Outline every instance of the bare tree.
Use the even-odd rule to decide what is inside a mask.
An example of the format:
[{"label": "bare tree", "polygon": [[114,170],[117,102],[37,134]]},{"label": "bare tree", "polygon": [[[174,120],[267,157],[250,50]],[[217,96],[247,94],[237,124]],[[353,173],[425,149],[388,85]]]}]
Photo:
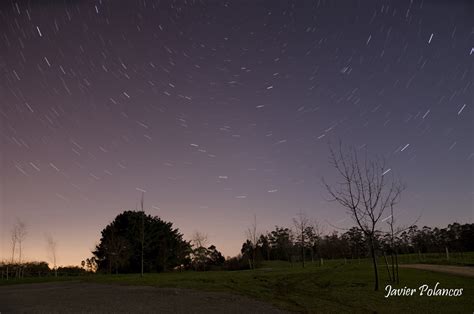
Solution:
[{"label": "bare tree", "polygon": [[194,248],[206,247],[208,243],[208,235],[200,232],[199,231],[195,231],[192,236],[192,241]]},{"label": "bare tree", "polygon": [[18,241],[17,231],[16,228],[16,224],[11,230],[11,237],[12,247],[11,264],[15,263],[14,262],[14,259],[15,255],[16,245]]},{"label": "bare tree", "polygon": [[317,219],[314,219],[310,221],[309,226],[307,229],[308,230],[307,235],[311,249],[311,259],[313,263],[314,261],[314,251],[316,248],[319,259],[319,265],[322,266],[323,264],[323,259],[322,259],[320,250],[321,248],[321,240],[322,236],[325,232],[325,230],[324,226],[319,223]]},{"label": "bare tree", "polygon": [[308,232],[311,231],[312,234],[312,230],[309,230],[308,229],[310,225],[310,222],[308,218],[305,214],[300,211],[296,218],[293,218],[293,222],[296,230],[297,238],[300,243],[302,267],[304,268],[305,266],[305,251],[307,244],[307,240]]},{"label": "bare tree", "polygon": [[19,254],[19,261],[20,265],[22,261],[22,253],[23,243],[26,238],[27,234],[26,224],[23,221],[19,220],[18,223],[18,236]]},{"label": "bare tree", "polygon": [[[390,248],[390,252],[392,268],[392,274],[393,282],[395,282],[399,283],[398,270],[398,260],[396,263],[395,258],[395,239],[397,232],[395,225],[394,206],[398,200],[394,199],[390,204],[390,215],[387,222],[389,226],[389,230]],[[397,264],[395,270],[395,263]]]},{"label": "bare tree", "polygon": [[14,260],[14,256],[16,249],[17,245],[18,247],[18,263],[21,264],[22,258],[22,253],[23,243],[26,238],[27,234],[27,226],[22,220],[18,219],[17,220],[11,231],[12,251],[12,256],[11,261],[13,264]]},{"label": "bare tree", "polygon": [[392,176],[388,179],[387,173],[391,170],[386,168],[385,158],[375,158],[369,161],[366,151],[363,159],[359,160],[358,151],[353,147],[349,147],[345,152],[341,143],[339,143],[339,149],[336,153],[330,145],[330,163],[337,171],[341,182],[331,185],[326,182],[323,177],[323,182],[333,201],[337,201],[341,205],[346,208],[354,221],[363,232],[368,240],[374,270],[375,282],[374,289],[379,290],[379,280],[376,257],[375,236],[380,219],[387,208],[396,203],[403,189],[401,183]]},{"label": "bare tree", "polygon": [[57,263],[56,265],[57,259],[57,244],[51,234],[47,234],[45,235],[46,239],[46,242],[48,254],[50,259],[53,263],[53,268],[55,273],[55,277],[57,277]]},{"label": "bare tree", "polygon": [[200,232],[196,230],[192,236],[192,242],[193,248],[192,252],[193,258],[193,265],[196,271],[197,270],[201,268],[204,269],[205,267],[207,250],[206,248],[208,244],[208,235]]},{"label": "bare tree", "polygon": [[397,226],[395,216],[395,205],[400,201],[401,191],[406,188],[404,185],[401,185],[397,188],[400,189],[398,196],[398,198],[392,200],[390,204],[390,215],[386,218],[381,221],[387,220],[387,223],[389,227],[387,234],[389,237],[390,252],[392,268],[392,277],[394,282],[399,283],[399,276],[398,253],[397,243],[396,241],[399,234],[409,229],[417,223],[420,217],[420,216],[413,222],[411,224],[403,226]]},{"label": "bare tree", "polygon": [[252,247],[251,260],[251,262],[249,259],[250,265],[251,263],[250,268],[254,269],[256,266],[256,258],[257,244],[259,236],[258,232],[257,231],[257,221],[256,214],[254,214],[254,220],[252,224],[247,230],[247,238],[250,242]]}]

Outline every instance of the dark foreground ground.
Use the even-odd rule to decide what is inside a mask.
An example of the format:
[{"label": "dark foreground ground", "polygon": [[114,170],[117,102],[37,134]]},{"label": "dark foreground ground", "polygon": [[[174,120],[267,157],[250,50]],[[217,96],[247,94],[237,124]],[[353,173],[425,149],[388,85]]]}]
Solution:
[{"label": "dark foreground ground", "polygon": [[11,313],[284,313],[282,311],[262,302],[241,296],[217,292],[205,292],[185,289],[167,288],[159,288],[143,286],[128,286],[78,282],[52,282],[48,283],[26,284],[13,285],[0,287],[0,314]]},{"label": "dark foreground ground", "polygon": [[[392,283],[382,259],[380,263],[380,289],[376,293],[373,289],[373,268],[369,259],[349,261],[341,260],[328,260],[321,266],[317,263],[307,263],[303,269],[301,265],[278,261],[266,262],[260,269],[236,271],[212,271],[200,272],[192,271],[157,273],[148,273],[142,277],[138,274],[98,274],[73,277],[35,277],[20,279],[0,280],[0,312],[59,313],[98,313],[133,313],[137,312],[160,313],[278,313],[278,308],[301,313],[442,313],[474,313],[474,288],[473,267],[453,267],[449,265],[399,265],[400,284]],[[462,295],[457,297],[421,295],[417,293],[411,296],[387,296],[387,286],[400,289],[406,287],[418,290],[423,284],[432,288],[463,289]],[[473,253],[463,255],[469,258],[468,265],[474,265]]]}]

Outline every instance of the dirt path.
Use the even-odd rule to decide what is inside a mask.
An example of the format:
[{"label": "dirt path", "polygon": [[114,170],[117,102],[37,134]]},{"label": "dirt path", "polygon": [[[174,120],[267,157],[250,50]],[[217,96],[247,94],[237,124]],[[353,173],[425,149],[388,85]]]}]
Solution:
[{"label": "dirt path", "polygon": [[126,286],[76,282],[25,284],[0,287],[0,313],[126,313],[285,313],[268,304],[245,297],[225,293],[196,291],[184,289],[160,288],[141,286]]},{"label": "dirt path", "polygon": [[459,275],[467,277],[474,277],[474,267],[460,266],[442,265],[420,264],[402,264],[404,265],[400,265],[400,267],[417,269],[423,270],[427,270],[436,272],[440,272],[452,274]]}]

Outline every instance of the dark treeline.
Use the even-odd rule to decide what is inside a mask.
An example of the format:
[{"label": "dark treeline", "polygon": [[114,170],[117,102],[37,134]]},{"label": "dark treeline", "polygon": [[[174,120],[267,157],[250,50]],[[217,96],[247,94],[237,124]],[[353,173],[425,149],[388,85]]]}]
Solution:
[{"label": "dark treeline", "polygon": [[[304,230],[304,236],[302,237],[289,228],[276,226],[275,230],[260,236],[255,247],[248,239],[242,246],[241,252],[243,258],[249,261],[255,256],[257,261],[268,260],[282,260],[292,262],[302,261],[303,257],[307,261],[314,261],[321,262],[321,259],[356,259],[369,257],[369,251],[368,242],[363,232],[358,228],[354,227],[343,233],[334,232],[326,235],[320,235],[314,226],[307,226]],[[453,223],[444,228],[431,228],[426,226],[421,229],[415,225],[408,228],[395,236],[392,249],[390,233],[377,232],[375,238],[375,244],[378,254],[391,254],[390,250],[395,249],[397,254],[420,253],[432,253],[449,254],[449,252],[459,252],[474,251],[474,224],[465,224]]]},{"label": "dark treeline", "polygon": [[67,276],[75,276],[84,275],[91,272],[82,267],[76,266],[69,266],[57,267],[55,270],[49,267],[48,263],[44,262],[31,262],[17,263],[5,262],[0,264],[0,275],[1,279],[7,279],[33,277],[39,277],[54,276],[58,277]]},{"label": "dark treeline", "polygon": [[[306,261],[322,264],[325,259],[360,259],[370,257],[369,242],[363,231],[355,227],[343,232],[324,234],[318,231],[317,225],[308,224],[301,228],[276,227],[273,231],[255,236],[256,246],[250,239],[243,243],[239,256],[225,259],[214,245],[207,245],[204,239],[183,240],[183,235],[171,223],[146,214],[142,211],[125,211],[117,216],[112,222],[103,229],[100,241],[93,252],[93,256],[82,261],[81,266],[75,266],[51,268],[46,262],[13,263],[9,262],[0,263],[1,279],[43,276],[67,276],[82,275],[95,272],[104,273],[140,273],[142,256],[144,272],[158,272],[189,269],[198,271],[213,270],[237,270],[258,267],[260,262],[278,260],[294,263]],[[453,223],[444,228],[418,227],[414,225],[399,233],[392,239],[390,233],[376,232],[375,245],[378,256],[390,256],[395,249],[397,254],[413,254],[438,253],[448,259],[450,253],[474,251],[474,224],[465,224]]]}]

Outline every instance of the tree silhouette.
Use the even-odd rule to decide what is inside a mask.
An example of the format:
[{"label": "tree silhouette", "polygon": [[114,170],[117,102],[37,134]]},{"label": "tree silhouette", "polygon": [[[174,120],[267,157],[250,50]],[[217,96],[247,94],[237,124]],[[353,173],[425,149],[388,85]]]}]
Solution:
[{"label": "tree silhouette", "polygon": [[257,220],[256,215],[254,215],[254,219],[252,224],[247,230],[247,239],[251,246],[251,251],[249,261],[249,265],[252,269],[256,268],[257,247],[258,238],[259,240],[259,235],[257,229]]},{"label": "tree silhouette", "polygon": [[[121,272],[126,273],[141,273],[142,269],[142,244],[143,242],[143,272],[157,272],[166,270],[182,264],[189,263],[190,246],[189,242],[183,240],[183,236],[178,229],[174,229],[172,223],[163,221],[158,217],[154,217],[147,215],[142,211],[125,211],[117,216],[112,223],[111,223],[102,230],[100,242],[93,252],[97,265],[99,271],[112,273],[112,268],[117,273]],[[144,235],[142,242],[142,230]]]},{"label": "tree silhouette", "polygon": [[53,263],[53,267],[55,275],[56,278],[57,276],[57,263],[56,265],[57,259],[57,244],[51,234],[46,234],[46,238],[47,250],[51,260]]},{"label": "tree silhouette", "polygon": [[25,223],[21,220],[17,219],[11,231],[12,252],[11,263],[15,262],[14,261],[14,257],[17,245],[18,247],[18,263],[21,264],[22,260],[22,253],[23,243],[26,238],[27,234],[27,227]]},{"label": "tree silhouette", "polygon": [[301,255],[302,266],[304,269],[305,265],[305,251],[307,244],[308,234],[307,234],[309,230],[308,227],[310,226],[310,222],[306,215],[300,211],[300,212],[297,216],[297,218],[293,218],[293,222],[296,230],[298,242],[299,242]]},{"label": "tree silhouette", "polygon": [[360,160],[357,150],[353,147],[349,147],[345,152],[340,142],[338,151],[336,153],[330,146],[330,163],[336,170],[339,176],[342,181],[332,185],[328,184],[323,177],[323,182],[332,199],[347,209],[353,220],[364,233],[368,241],[374,270],[375,282],[374,289],[378,291],[379,285],[379,281],[376,256],[375,240],[378,224],[384,212],[391,204],[395,204],[399,198],[403,189],[403,185],[392,177],[388,179],[386,174],[390,171],[386,167],[384,158],[376,158],[369,160],[366,152],[364,158]]}]

